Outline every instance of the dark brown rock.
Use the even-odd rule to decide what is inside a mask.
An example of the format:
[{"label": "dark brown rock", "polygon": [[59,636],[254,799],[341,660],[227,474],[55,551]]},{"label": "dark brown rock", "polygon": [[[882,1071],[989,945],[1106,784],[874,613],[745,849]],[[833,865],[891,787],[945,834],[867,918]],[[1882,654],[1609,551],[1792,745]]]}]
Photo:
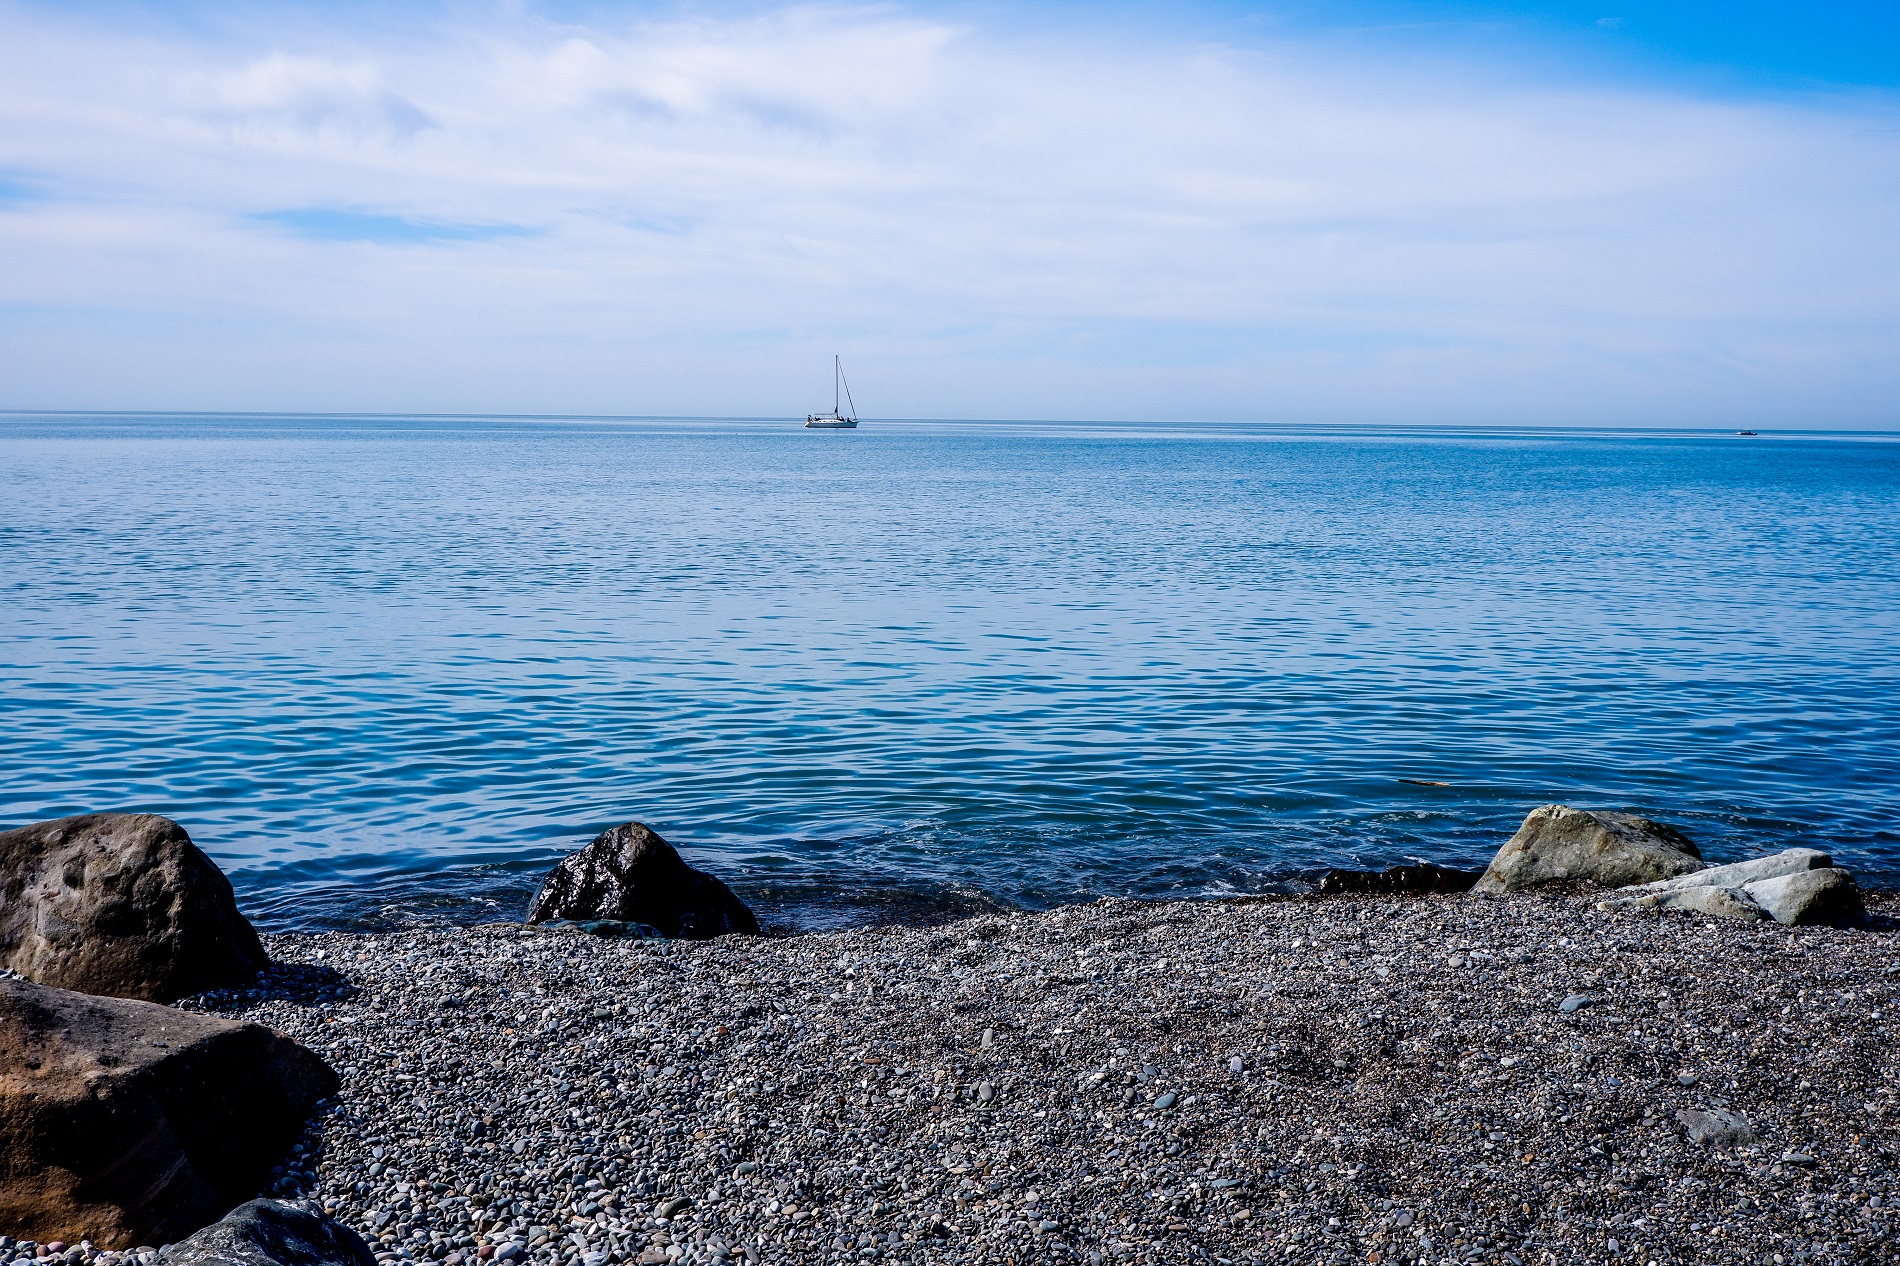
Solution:
[{"label": "dark brown rock", "polygon": [[317,1055],[269,1028],[129,1000],[94,996],[0,978],[0,1228],[43,1242],[89,1238],[107,1248],[162,1243],[188,1235],[259,1192],[318,1101],[337,1092],[337,1077]]},{"label": "dark brown rock", "polygon": [[148,814],[91,814],[35,824],[0,833],[0,962],[37,983],[102,995],[168,1001],[213,988],[241,987],[252,982],[267,960],[256,932],[237,909],[230,882],[174,821]]},{"label": "dark brown rock", "polygon": [[375,1257],[357,1233],[338,1222],[280,1201],[261,1199],[248,1202],[183,1241],[162,1248],[158,1257],[162,1266],[375,1266]]},{"label": "dark brown rock", "polygon": [[1320,881],[1319,890],[1322,894],[1354,893],[1428,894],[1449,894],[1470,891],[1482,872],[1462,870],[1423,863],[1393,866],[1381,872],[1335,869],[1327,872]]},{"label": "dark brown rock", "polygon": [[755,916],[722,882],[687,865],[672,846],[642,823],[628,822],[609,829],[580,850],[562,860],[547,877],[528,914],[530,924],[559,919],[582,921],[607,920],[648,924],[664,936],[700,940],[727,933],[758,934]]}]

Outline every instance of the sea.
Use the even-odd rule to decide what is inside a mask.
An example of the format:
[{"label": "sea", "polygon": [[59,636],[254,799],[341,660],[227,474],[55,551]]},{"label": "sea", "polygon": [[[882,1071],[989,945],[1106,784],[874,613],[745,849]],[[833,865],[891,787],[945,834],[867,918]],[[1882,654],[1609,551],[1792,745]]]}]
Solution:
[{"label": "sea", "polygon": [[1415,859],[1479,868],[1531,808],[1551,802],[1635,812],[1678,826],[1717,861],[1798,845],[1825,848],[1872,886],[1900,883],[1900,434],[867,420],[858,431],[805,431],[793,419],[55,414],[0,416],[0,827],[102,809],[171,816],[230,875],[242,907],[263,929],[380,929],[518,919],[551,864],[615,822],[644,821],[783,932],[923,921],[1113,897],[1210,898],[1302,890],[1333,866],[1378,868]]}]

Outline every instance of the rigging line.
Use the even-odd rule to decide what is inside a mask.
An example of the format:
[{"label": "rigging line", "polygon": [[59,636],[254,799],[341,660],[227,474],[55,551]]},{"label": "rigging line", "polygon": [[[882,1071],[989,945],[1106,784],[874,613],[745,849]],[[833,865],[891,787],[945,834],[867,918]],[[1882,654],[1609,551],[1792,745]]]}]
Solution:
[{"label": "rigging line", "polygon": [[838,363],[838,372],[839,380],[843,385],[846,400],[850,405],[850,416],[856,417],[855,404],[851,397],[848,382],[842,375],[841,359]]}]

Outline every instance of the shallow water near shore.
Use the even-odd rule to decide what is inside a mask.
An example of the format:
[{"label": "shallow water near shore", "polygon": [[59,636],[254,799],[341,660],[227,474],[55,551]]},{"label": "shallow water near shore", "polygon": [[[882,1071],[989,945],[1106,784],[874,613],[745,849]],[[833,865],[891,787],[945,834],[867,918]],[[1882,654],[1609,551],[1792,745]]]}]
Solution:
[{"label": "shallow water near shore", "polygon": [[858,432],[808,433],[785,421],[8,415],[0,418],[1,825],[112,807],[171,815],[231,874],[246,912],[272,930],[515,919],[549,863],[616,820],[645,820],[785,929],[913,920],[1087,898],[1226,895],[1286,888],[1332,864],[1482,863],[1528,809],[1547,800],[1639,811],[1679,825],[1717,860],[1798,844],[1826,848],[1872,883],[1900,879],[1900,446],[1890,437],[871,422]]}]

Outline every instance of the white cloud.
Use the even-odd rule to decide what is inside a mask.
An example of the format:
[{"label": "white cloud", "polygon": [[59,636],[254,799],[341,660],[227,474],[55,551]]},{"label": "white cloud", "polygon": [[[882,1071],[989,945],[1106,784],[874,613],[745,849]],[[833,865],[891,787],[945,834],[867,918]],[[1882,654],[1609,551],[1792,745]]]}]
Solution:
[{"label": "white cloud", "polygon": [[[0,204],[0,364],[11,405],[737,412],[800,412],[834,348],[852,358],[871,413],[1413,420],[1867,424],[1893,420],[1900,386],[1889,352],[1900,326],[1893,113],[1880,101],[1720,102],[1602,84],[1525,85],[1501,69],[1429,61],[1346,62],[1299,43],[1230,48],[1057,41],[890,10],[811,9],[592,29],[505,16],[369,36],[340,29],[132,38],[18,7],[0,12],[0,163],[57,196]],[[311,240],[289,230],[322,209],[434,225],[517,225],[533,233],[411,243]]]},{"label": "white cloud", "polygon": [[357,143],[380,138],[403,139],[428,126],[427,116],[412,103],[385,88],[377,67],[370,61],[341,62],[325,57],[270,53],[233,69],[151,75],[140,104],[158,105],[161,117],[181,128],[184,138],[225,142],[236,148],[299,148],[330,137]]}]

